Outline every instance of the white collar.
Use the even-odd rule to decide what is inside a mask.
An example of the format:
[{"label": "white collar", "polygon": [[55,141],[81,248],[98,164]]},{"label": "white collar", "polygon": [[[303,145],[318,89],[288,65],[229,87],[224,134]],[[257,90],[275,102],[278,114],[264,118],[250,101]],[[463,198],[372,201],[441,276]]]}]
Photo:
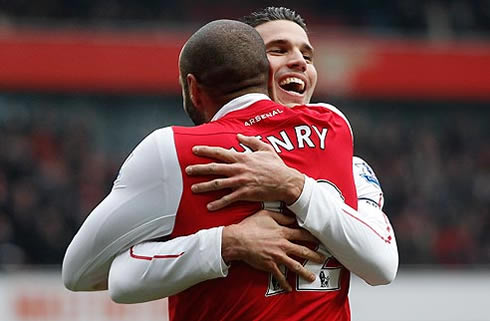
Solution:
[{"label": "white collar", "polygon": [[268,96],[264,94],[254,93],[249,93],[251,94],[246,94],[238,97],[232,100],[223,106],[213,117],[210,121],[215,121],[221,118],[227,114],[233,111],[240,110],[248,107],[254,103],[260,100],[272,100]]}]

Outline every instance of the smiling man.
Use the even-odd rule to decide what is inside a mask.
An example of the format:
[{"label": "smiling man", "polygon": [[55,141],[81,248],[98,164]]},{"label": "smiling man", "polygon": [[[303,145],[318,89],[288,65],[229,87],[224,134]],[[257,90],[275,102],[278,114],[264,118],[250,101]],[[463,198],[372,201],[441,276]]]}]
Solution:
[{"label": "smiling man", "polygon": [[287,20],[275,20],[255,26],[251,23],[248,23],[255,27],[263,39],[266,46],[266,50],[273,74],[274,88],[273,97],[276,102],[290,107],[310,102],[312,96],[317,83],[317,72],[313,64],[314,50],[311,44],[304,28],[298,23]]}]

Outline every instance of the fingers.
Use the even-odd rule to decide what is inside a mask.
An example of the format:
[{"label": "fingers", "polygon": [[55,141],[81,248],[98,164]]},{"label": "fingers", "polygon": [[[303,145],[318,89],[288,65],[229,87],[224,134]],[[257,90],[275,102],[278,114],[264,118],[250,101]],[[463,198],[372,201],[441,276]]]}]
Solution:
[{"label": "fingers", "polygon": [[197,193],[201,193],[220,190],[224,189],[237,187],[239,185],[236,179],[232,178],[218,178],[213,180],[194,184],[191,187],[192,192]]},{"label": "fingers", "polygon": [[306,269],[302,264],[295,260],[286,256],[285,258],[284,256],[284,261],[282,262],[288,269],[297,274],[304,279],[310,282],[312,282],[315,280],[316,276],[314,273]]},{"label": "fingers", "polygon": [[292,290],[292,288],[288,282],[285,276],[280,270],[276,264],[274,264],[271,272],[283,289],[284,289],[289,292],[293,291]]},{"label": "fingers", "polygon": [[283,229],[284,237],[288,239],[289,240],[304,241],[309,242],[319,243],[319,242],[311,233],[304,229],[300,228],[293,228],[283,227]]},{"label": "fingers", "polygon": [[241,154],[233,150],[229,150],[221,147],[203,146],[193,146],[192,150],[194,154],[201,157],[205,157],[214,159],[230,163],[236,161],[236,157]]},{"label": "fingers", "polygon": [[207,204],[207,209],[210,211],[215,211],[223,208],[229,205],[234,202],[239,201],[241,193],[239,191],[235,191],[231,193],[226,195],[225,195],[221,198],[217,200],[211,202]]},{"label": "fingers", "polygon": [[260,151],[258,150],[265,151],[273,151],[273,149],[270,145],[263,142],[259,139],[253,136],[246,136],[241,134],[237,134],[237,137],[240,142],[249,147],[254,151]]},{"label": "fingers", "polygon": [[288,252],[288,254],[294,255],[298,257],[302,258],[321,264],[325,261],[326,257],[322,254],[310,249],[307,247],[299,245],[293,243],[291,248]]},{"label": "fingers", "polygon": [[185,170],[187,174],[191,176],[208,175],[230,176],[232,174],[236,171],[233,167],[234,166],[229,164],[223,163],[206,163],[208,164],[203,164],[191,165],[187,166]]}]

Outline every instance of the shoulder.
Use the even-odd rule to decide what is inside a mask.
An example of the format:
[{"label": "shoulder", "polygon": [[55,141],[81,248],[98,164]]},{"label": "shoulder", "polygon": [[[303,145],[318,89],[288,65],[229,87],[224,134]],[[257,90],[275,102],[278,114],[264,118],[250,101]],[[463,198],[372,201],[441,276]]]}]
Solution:
[{"label": "shoulder", "polygon": [[374,171],[368,163],[360,157],[354,156],[353,159],[353,174],[357,193],[359,201],[362,200],[382,209],[384,204],[384,198],[382,189],[379,180],[378,180]]},{"label": "shoulder", "polygon": [[171,127],[165,127],[154,131],[145,137],[136,147],[132,152],[128,158],[125,163],[129,160],[138,160],[138,164],[141,165],[141,163],[148,165],[151,164],[154,166],[157,164],[161,163],[164,157],[161,157],[169,154],[169,152],[175,149],[174,139],[174,135],[173,131]]},{"label": "shoulder", "polygon": [[376,176],[374,171],[371,167],[366,161],[361,158],[357,156],[353,156],[353,170],[355,175],[362,178],[367,181],[376,185],[379,186],[380,184]]},{"label": "shoulder", "polygon": [[156,154],[159,149],[168,147],[173,145],[173,139],[174,135],[173,131],[171,127],[166,127],[164,128],[156,129],[145,137],[134,149],[132,152],[133,155],[137,155],[143,157],[156,156]]},{"label": "shoulder", "polygon": [[152,141],[157,144],[161,145],[162,144],[173,144],[174,136],[176,128],[172,126],[173,127],[166,127],[158,129],[157,129],[147,136],[145,139]]},{"label": "shoulder", "polygon": [[356,182],[356,185],[361,184],[359,185],[364,185],[368,186],[372,189],[374,189],[381,192],[381,186],[377,177],[374,171],[368,163],[360,157],[354,156],[353,159],[353,170],[354,178]]},{"label": "shoulder", "polygon": [[311,109],[322,110],[327,110],[333,113],[343,119],[347,124],[351,132],[351,134],[353,133],[351,125],[347,117],[336,107],[330,104],[324,103],[313,103],[304,105],[306,107]]},{"label": "shoulder", "polygon": [[347,120],[347,118],[338,108],[331,104],[325,103],[309,103],[311,104],[307,104],[304,106],[311,107],[316,107],[325,109],[331,111],[340,116],[346,120]]},{"label": "shoulder", "polygon": [[153,181],[162,181],[164,177],[167,177],[169,172],[181,173],[180,172],[173,136],[173,131],[171,127],[158,129],[149,134],[141,141],[125,160],[116,179],[115,186],[124,185],[135,185],[139,184],[143,185]]}]

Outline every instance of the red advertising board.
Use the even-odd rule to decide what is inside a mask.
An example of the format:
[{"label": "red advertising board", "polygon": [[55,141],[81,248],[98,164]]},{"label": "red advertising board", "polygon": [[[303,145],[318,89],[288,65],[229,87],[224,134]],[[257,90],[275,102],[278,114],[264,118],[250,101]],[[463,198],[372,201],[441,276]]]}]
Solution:
[{"label": "red advertising board", "polygon": [[[0,29],[0,90],[25,90],[69,92],[165,93],[180,94],[177,60],[181,48],[190,33],[162,31],[129,32],[125,31],[56,30]],[[359,97],[443,98],[490,99],[490,41],[455,41],[433,42],[421,40],[383,39],[362,37],[322,35],[316,32],[313,42],[315,49],[315,63],[320,75],[317,92],[323,95],[345,95]]]}]

